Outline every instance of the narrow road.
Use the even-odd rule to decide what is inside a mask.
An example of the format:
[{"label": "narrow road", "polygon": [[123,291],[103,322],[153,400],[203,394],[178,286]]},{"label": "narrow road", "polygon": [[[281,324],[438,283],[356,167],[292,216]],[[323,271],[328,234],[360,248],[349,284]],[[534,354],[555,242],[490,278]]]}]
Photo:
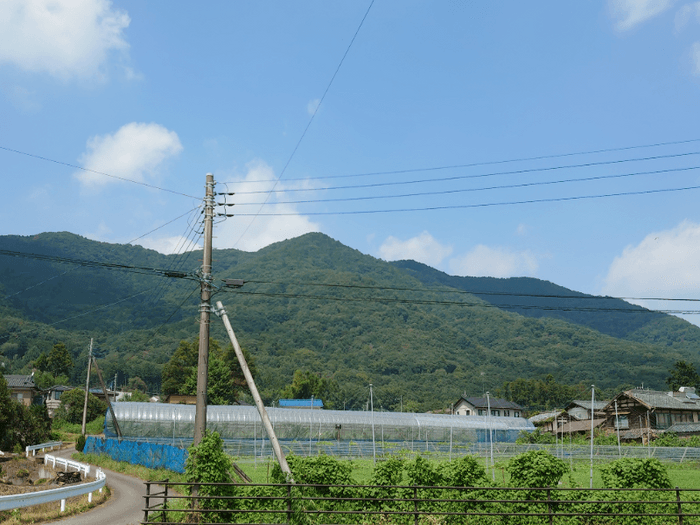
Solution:
[{"label": "narrow road", "polygon": [[[106,483],[111,491],[111,497],[107,502],[87,512],[64,519],[51,522],[63,525],[139,525],[144,515],[142,509],[144,505],[143,495],[145,494],[145,486],[142,480],[109,470],[103,469],[106,475]],[[69,458],[75,452],[73,448],[56,451],[55,456]]]}]

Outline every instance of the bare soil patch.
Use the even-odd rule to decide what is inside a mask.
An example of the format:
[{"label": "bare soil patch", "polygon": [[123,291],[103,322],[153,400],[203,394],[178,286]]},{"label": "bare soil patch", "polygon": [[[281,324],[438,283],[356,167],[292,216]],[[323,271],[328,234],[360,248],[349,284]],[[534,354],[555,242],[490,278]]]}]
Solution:
[{"label": "bare soil patch", "polygon": [[40,456],[26,458],[23,454],[6,454],[0,457],[0,496],[30,492],[49,489],[64,485],[58,478],[58,471],[51,466],[44,464],[44,458]]}]

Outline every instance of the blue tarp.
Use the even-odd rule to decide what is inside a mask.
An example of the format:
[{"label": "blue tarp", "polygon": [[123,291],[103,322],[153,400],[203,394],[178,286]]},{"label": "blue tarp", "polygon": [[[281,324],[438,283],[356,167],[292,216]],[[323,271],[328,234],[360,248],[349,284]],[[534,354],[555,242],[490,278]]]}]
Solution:
[{"label": "blue tarp", "polygon": [[116,439],[107,438],[103,439],[92,436],[88,436],[83,453],[100,454],[105,454],[117,461],[124,461],[134,464],[138,464],[152,469],[162,468],[181,473],[185,472],[185,462],[188,455],[187,450],[164,444],[157,444],[126,440],[120,442]]}]

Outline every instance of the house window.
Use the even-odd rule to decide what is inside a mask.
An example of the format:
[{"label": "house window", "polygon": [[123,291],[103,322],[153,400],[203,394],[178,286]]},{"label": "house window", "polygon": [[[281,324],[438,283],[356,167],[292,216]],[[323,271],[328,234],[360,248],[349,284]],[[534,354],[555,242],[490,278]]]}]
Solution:
[{"label": "house window", "polygon": [[656,428],[663,429],[667,428],[671,426],[671,413],[656,413]]},{"label": "house window", "polygon": [[500,411],[498,410],[491,410],[491,416],[500,416]]},{"label": "house window", "polygon": [[470,410],[466,409],[468,410],[465,410],[465,415],[468,415],[466,416],[470,415]]},{"label": "house window", "polygon": [[617,417],[615,428],[624,429],[628,429],[629,427],[629,423],[627,415],[622,415]]},{"label": "house window", "polygon": [[478,415],[480,416],[484,415],[484,413],[485,411],[481,409],[478,409]]},{"label": "house window", "polygon": [[518,411],[514,411],[513,417],[520,417],[520,413]]},{"label": "house window", "polygon": [[508,410],[504,410],[504,415],[505,417],[509,417],[510,415],[510,411]]}]

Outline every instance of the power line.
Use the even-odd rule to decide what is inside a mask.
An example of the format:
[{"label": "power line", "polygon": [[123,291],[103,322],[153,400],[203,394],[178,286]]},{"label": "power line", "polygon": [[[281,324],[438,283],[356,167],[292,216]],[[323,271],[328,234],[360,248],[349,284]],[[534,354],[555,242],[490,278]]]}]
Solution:
[{"label": "power line", "polygon": [[385,303],[419,305],[441,305],[505,309],[511,308],[553,311],[607,312],[640,313],[661,313],[682,315],[700,314],[700,310],[652,310],[641,307],[633,308],[573,307],[537,305],[496,305],[488,303],[469,303],[461,301],[424,300],[370,297],[372,298],[339,297],[301,294],[237,291],[237,295],[250,295],[276,298],[321,300],[326,301],[370,303]]},{"label": "power line", "polygon": [[[488,203],[453,205],[447,205],[423,207],[391,209],[365,210],[334,211],[320,212],[305,212],[302,214],[308,216],[337,215],[361,215],[391,213],[413,212],[426,211],[435,211],[453,209],[464,209],[531,204],[554,202],[562,202],[626,196],[632,196],[653,194],[686,191],[700,189],[700,185],[685,187],[634,191],[592,195],[583,195],[567,197],[557,197],[516,201],[494,202]],[[237,216],[295,216],[299,214],[298,212],[284,212],[280,213],[238,213]]]},{"label": "power line", "polygon": [[[687,140],[656,143],[652,144],[584,151],[550,155],[545,155],[512,159],[436,166],[421,168],[412,168],[393,170],[358,173],[354,174],[320,176],[318,177],[290,178],[285,180],[290,181],[323,180],[330,179],[353,178],[383,175],[390,175],[464,168],[541,160],[547,160],[577,156],[590,155],[665,146],[678,145],[699,142],[700,138]],[[252,183],[275,182],[279,179],[266,179],[268,180],[248,181],[227,181],[222,184],[235,184]]]},{"label": "power line", "polygon": [[379,291],[404,291],[436,293],[442,293],[497,296],[543,298],[589,300],[628,300],[651,301],[677,301],[700,302],[700,299],[682,298],[638,297],[620,297],[587,295],[537,294],[480,290],[466,290],[455,288],[432,288],[427,285],[423,288],[378,286],[349,284],[328,283],[276,281],[254,280],[244,280],[244,284],[258,284],[318,287],[370,290]]},{"label": "power line", "polygon": [[178,195],[198,199],[197,197],[180,192],[157,186],[143,182],[112,174],[87,168],[77,165],[53,159],[35,154],[22,151],[2,146],[0,146],[0,149],[6,151],[27,156],[33,158],[81,170],[87,172],[104,176],[143,186]]},{"label": "power line", "polygon": [[310,203],[343,202],[403,198],[426,196],[445,195],[504,189],[511,189],[553,185],[577,182],[588,182],[602,180],[607,180],[630,177],[697,170],[700,166],[694,166],[683,168],[673,168],[643,172],[639,172],[609,175],[603,175],[588,177],[568,179],[563,179],[552,181],[528,182],[477,188],[465,188],[391,195],[375,195],[355,197],[334,198],[322,199],[309,199],[293,201],[281,201],[257,203],[238,203],[237,206],[252,205],[306,204]]},{"label": "power line", "polygon": [[188,273],[156,268],[135,266],[115,263],[111,263],[87,260],[83,259],[75,259],[66,257],[54,256],[0,249],[0,255],[51,262],[71,264],[75,264],[84,267],[112,269],[152,275],[154,274],[174,278],[180,278],[198,280],[197,278]]},{"label": "power line", "polygon": [[[279,175],[274,181],[273,187],[266,197],[265,202],[269,199],[276,186],[283,177],[288,167],[295,155],[315,118],[316,114],[323,103],[331,87],[362,27],[375,1],[371,0],[369,5],[362,18],[341,59],[325,89],[308,122]],[[235,248],[249,230],[258,215],[259,214],[255,214],[250,222],[233,246]],[[263,209],[261,205],[258,213]]]},{"label": "power line", "polygon": [[632,162],[644,162],[669,158],[699,155],[700,151],[678,154],[616,160],[553,166],[541,168],[534,168],[466,175],[457,175],[448,177],[424,179],[417,179],[405,181],[383,182],[355,185],[337,186],[313,188],[293,188],[286,190],[279,190],[237,191],[236,195],[246,195],[272,193],[309,192],[354,189],[372,188],[452,181],[473,179],[507,175],[516,175],[528,173],[535,173],[568,169],[575,169]]}]

